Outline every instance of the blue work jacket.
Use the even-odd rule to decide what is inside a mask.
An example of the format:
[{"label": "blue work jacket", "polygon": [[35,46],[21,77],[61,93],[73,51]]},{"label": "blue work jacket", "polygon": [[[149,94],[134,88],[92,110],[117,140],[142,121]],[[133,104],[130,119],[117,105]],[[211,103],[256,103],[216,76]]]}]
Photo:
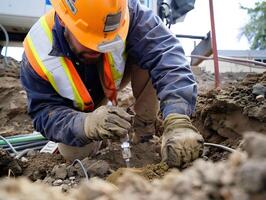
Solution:
[{"label": "blue work jacket", "polygon": [[[158,16],[154,15],[152,11],[141,5],[138,0],[129,0],[130,23],[128,35],[126,41],[126,51],[127,55],[136,61],[138,65],[144,69],[148,70],[154,87],[156,89],[158,98],[160,101],[160,107],[164,118],[171,113],[177,113],[191,115],[195,107],[197,91],[197,85],[194,78],[179,41],[168,29],[163,23]],[[28,112],[32,118],[35,129],[40,132],[47,138],[52,141],[59,142],[73,146],[85,146],[89,141],[84,132],[84,121],[87,114],[79,111],[74,108],[71,101],[59,95],[53,88],[50,83],[43,79],[34,71],[27,58],[24,53],[21,68],[21,81],[23,86],[27,93],[28,101]],[[53,48],[49,55],[56,56],[65,56],[71,59],[77,71],[88,90],[96,106],[104,97],[104,93],[99,78],[97,70],[97,65],[86,66],[78,61],[74,54],[71,51],[64,37],[64,28],[61,26],[56,17],[53,29]]]}]

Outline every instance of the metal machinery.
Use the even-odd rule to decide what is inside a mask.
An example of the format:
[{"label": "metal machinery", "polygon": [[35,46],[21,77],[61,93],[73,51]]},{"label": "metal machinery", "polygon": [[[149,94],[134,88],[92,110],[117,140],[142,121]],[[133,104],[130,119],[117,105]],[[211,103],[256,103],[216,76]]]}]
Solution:
[{"label": "metal machinery", "polygon": [[[21,42],[30,28],[38,19],[42,15],[51,8],[50,2],[47,0],[0,0],[0,25],[2,25],[7,32],[9,37],[9,41],[10,41],[9,45],[20,46],[22,45]],[[6,36],[0,28],[0,46],[5,45],[4,41],[6,41]]]},{"label": "metal machinery", "polygon": [[176,22],[181,22],[184,20],[186,13],[190,11],[194,8],[195,0],[141,0],[141,3],[145,5],[154,11],[169,27],[173,24],[178,23]]}]

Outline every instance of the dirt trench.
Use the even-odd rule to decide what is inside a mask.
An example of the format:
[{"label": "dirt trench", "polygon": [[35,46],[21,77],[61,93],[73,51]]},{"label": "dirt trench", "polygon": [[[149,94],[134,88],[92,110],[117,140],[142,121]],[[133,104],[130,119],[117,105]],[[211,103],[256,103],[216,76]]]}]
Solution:
[{"label": "dirt trench", "polygon": [[[22,160],[15,160],[1,150],[0,166],[1,176],[25,177],[36,183],[45,183],[67,193],[76,187],[78,191],[88,190],[93,192],[93,196],[88,195],[89,200],[98,197],[103,197],[109,199],[117,199],[121,198],[119,191],[126,196],[135,191],[138,198],[147,197],[154,199],[161,199],[173,197],[181,199],[215,199],[237,199],[236,197],[249,199],[249,191],[247,192],[234,180],[228,183],[224,189],[220,182],[215,182],[215,187],[209,186],[209,180],[205,183],[198,181],[196,172],[204,176],[212,176],[221,171],[215,171],[217,166],[227,167],[233,163],[235,158],[229,158],[232,153],[215,147],[206,147],[204,153],[204,159],[189,165],[187,169],[177,170],[169,169],[165,164],[161,162],[159,139],[132,147],[131,169],[125,169],[125,164],[121,154],[120,144],[114,143],[101,151],[96,157],[83,159],[82,162],[92,180],[90,184],[82,184],[84,173],[79,165],[67,162],[59,155],[41,154],[37,152],[31,152]],[[255,131],[266,135],[266,104],[265,99],[258,99],[253,90],[254,85],[260,84],[266,88],[266,73],[260,74],[249,74],[243,79],[229,80],[221,90],[204,90],[201,84],[195,113],[192,118],[194,124],[200,131],[206,141],[225,145],[237,149],[244,150],[243,136],[246,131]],[[33,131],[32,123],[26,109],[26,95],[19,82],[19,64],[10,59],[10,67],[0,71],[0,122],[0,134],[6,136],[29,133]],[[126,87],[119,95],[119,105],[126,107],[134,102],[130,86]],[[27,189],[16,186],[16,190],[10,186],[13,180],[8,181],[0,180],[0,184],[4,184],[4,188],[12,188],[19,193],[23,192],[27,193]],[[158,114],[155,135],[160,136],[162,133],[161,118]],[[22,183],[31,188],[31,183],[21,178],[18,183]],[[206,74],[197,76],[197,80],[214,80],[206,78]],[[169,183],[182,188],[184,195],[177,191]],[[210,175],[202,172],[205,167],[210,170]],[[158,194],[151,188],[156,187],[163,194]],[[48,191],[48,196],[53,195],[46,186],[40,185]],[[191,186],[195,196],[188,196]],[[96,187],[97,183],[103,186],[100,192]],[[235,176],[235,169],[241,165],[239,164],[233,170],[231,178]],[[62,195],[62,197],[72,199],[77,197]],[[119,186],[117,186],[101,181],[106,180]],[[2,189],[0,194],[5,194],[6,189]],[[206,85],[206,81],[199,81],[199,83]],[[61,199],[59,193],[54,199]],[[237,162],[242,164],[246,158]],[[244,190],[245,196],[240,195]],[[228,188],[231,183],[233,189]],[[181,177],[176,180],[174,177]],[[211,170],[215,170],[212,175]],[[97,177],[102,179],[92,179]],[[80,200],[86,198],[82,196]],[[201,194],[202,189],[205,193]]]}]

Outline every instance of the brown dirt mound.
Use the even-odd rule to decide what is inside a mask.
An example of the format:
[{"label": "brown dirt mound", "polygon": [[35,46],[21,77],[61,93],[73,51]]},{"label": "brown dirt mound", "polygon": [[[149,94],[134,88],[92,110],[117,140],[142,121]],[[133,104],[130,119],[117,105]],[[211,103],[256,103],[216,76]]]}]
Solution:
[{"label": "brown dirt mound", "polygon": [[76,189],[74,189],[66,195],[62,195],[57,189],[58,194],[56,196],[53,188],[39,184],[33,184],[23,179],[15,180],[10,179],[0,181],[0,195],[3,199],[10,200],[38,199],[38,195],[46,199],[50,198],[58,200],[65,199],[63,200],[108,199],[120,200],[127,199],[145,199],[164,200],[172,199],[209,200],[237,200],[241,199],[246,200],[262,200],[266,198],[266,187],[265,183],[266,175],[266,156],[265,152],[266,140],[266,136],[255,133],[251,133],[246,136],[244,148],[247,152],[247,154],[236,152],[226,161],[216,163],[208,162],[201,160],[196,161],[192,166],[182,172],[174,170],[161,179],[157,179],[151,182],[136,174],[127,171],[117,182],[117,186],[96,178],[91,179],[89,182],[85,182]]},{"label": "brown dirt mound", "polygon": [[263,133],[266,133],[266,120],[265,116],[266,108],[266,100],[260,101],[256,100],[256,95],[252,94],[253,86],[259,83],[266,86],[266,72],[261,74],[253,74],[247,75],[245,79],[234,84],[219,91],[214,90],[204,93],[199,94],[196,111],[196,113],[193,119],[195,124],[207,140],[211,141],[220,140],[220,142],[229,138],[237,141],[240,139],[244,131],[255,131]]},{"label": "brown dirt mound", "polygon": [[41,179],[41,180],[45,178],[46,176],[50,174],[55,165],[57,165],[61,163],[64,163],[65,161],[61,155],[57,154],[41,153],[35,153],[37,154],[27,157],[28,161],[23,163],[23,175],[31,179],[29,180],[35,181]]},{"label": "brown dirt mound", "polygon": [[2,60],[0,60],[0,122],[1,120],[0,127],[0,135],[4,136],[8,136],[18,134],[23,134],[28,133],[33,131],[32,123],[30,118],[27,114],[27,107],[26,94],[22,87],[20,83],[19,76],[19,63],[9,57],[9,66],[3,68]]},{"label": "brown dirt mound", "polygon": [[144,166],[146,167],[140,168],[121,168],[109,175],[109,176],[105,179],[111,183],[116,184],[117,184],[119,178],[121,177],[128,172],[133,173],[145,178],[147,180],[151,181],[155,179],[159,179],[163,177],[168,171],[169,167],[164,163],[160,163],[158,164],[153,164]]},{"label": "brown dirt mound", "polygon": [[[162,160],[161,159],[157,150],[158,148],[156,144],[150,142],[148,143],[143,143],[131,146],[132,159],[131,157],[130,162],[131,167],[135,167],[140,168],[149,164],[154,164],[158,163]],[[94,158],[95,159],[100,160],[104,160],[110,164],[112,170],[117,170],[118,168],[125,167],[125,162],[122,156],[120,144],[116,143],[111,144],[111,148],[112,149],[108,148],[103,152],[99,155]]]}]

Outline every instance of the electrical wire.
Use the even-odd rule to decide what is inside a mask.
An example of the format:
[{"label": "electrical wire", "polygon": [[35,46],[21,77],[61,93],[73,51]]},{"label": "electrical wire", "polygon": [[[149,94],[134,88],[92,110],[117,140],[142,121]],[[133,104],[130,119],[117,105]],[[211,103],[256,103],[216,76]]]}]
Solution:
[{"label": "electrical wire", "polygon": [[[3,28],[5,27],[0,24],[0,27],[4,33],[6,42],[5,47],[4,61],[7,68],[8,64],[7,57],[7,50],[9,43],[9,37],[7,32],[5,28]],[[1,55],[1,51],[0,53]]]},{"label": "electrical wire", "polygon": [[42,149],[42,148],[40,145],[39,147],[35,147],[28,149],[26,149],[22,151],[18,151],[18,154],[17,155],[13,153],[10,154],[11,156],[16,158],[20,158],[30,151],[30,150],[34,151],[38,151]]},{"label": "electrical wire", "polygon": [[210,143],[204,143],[204,146],[208,146],[217,147],[223,149],[232,153],[236,151],[236,150],[226,146],[220,144]]},{"label": "electrical wire", "polygon": [[9,141],[4,137],[0,135],[0,138],[8,144],[8,145],[14,153],[16,156],[18,153]]},{"label": "electrical wire", "polygon": [[84,166],[82,162],[78,159],[76,159],[76,161],[75,159],[71,165],[72,166],[73,166],[77,163],[80,165],[84,173],[86,180],[89,181],[89,177],[88,176],[87,171]]}]

